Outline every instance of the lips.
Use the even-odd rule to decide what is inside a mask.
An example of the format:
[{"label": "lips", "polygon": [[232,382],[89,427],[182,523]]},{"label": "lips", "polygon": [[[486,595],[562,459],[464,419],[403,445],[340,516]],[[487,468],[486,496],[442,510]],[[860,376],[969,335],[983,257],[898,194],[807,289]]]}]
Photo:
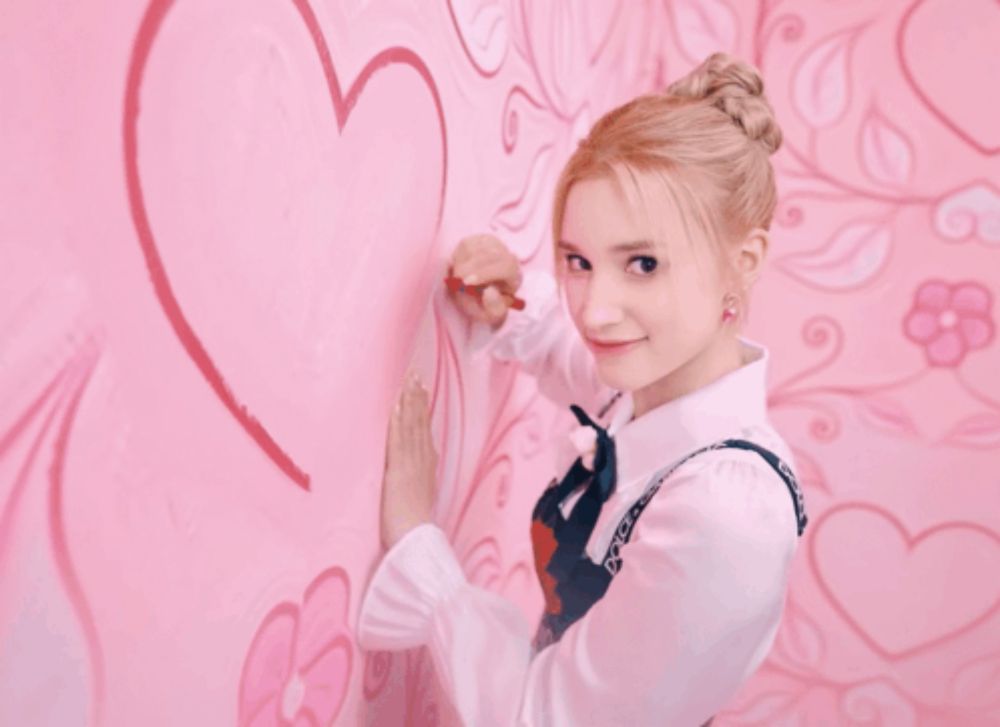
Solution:
[{"label": "lips", "polygon": [[615,342],[602,342],[587,337],[587,344],[592,351],[600,353],[611,352],[622,352],[630,349],[645,339],[644,338]]}]

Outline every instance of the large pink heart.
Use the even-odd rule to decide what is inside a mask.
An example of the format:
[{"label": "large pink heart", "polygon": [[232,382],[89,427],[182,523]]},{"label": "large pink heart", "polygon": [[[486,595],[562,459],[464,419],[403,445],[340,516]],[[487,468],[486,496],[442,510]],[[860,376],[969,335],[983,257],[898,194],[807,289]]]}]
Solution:
[{"label": "large pink heart", "polygon": [[1000,2],[996,0],[969,0],[961,4],[939,0],[916,0],[904,14],[898,28],[897,48],[904,75],[916,94],[934,115],[964,141],[982,154],[1000,154],[1000,104],[995,103],[990,89],[996,87],[996,80],[1000,73],[1000,55],[996,51],[997,40],[1000,36]]},{"label": "large pink heart", "polygon": [[970,630],[992,617],[1000,606],[1000,589],[993,574],[1000,572],[1000,538],[988,528],[969,523],[941,523],[913,536],[891,512],[866,503],[843,503],[827,510],[816,523],[809,554],[818,583],[833,607],[871,649],[887,660],[897,660],[922,652]]},{"label": "large pink heart", "polygon": [[[312,423],[311,412],[336,405],[336,388],[373,378],[365,360],[396,358],[410,346],[395,333],[414,330],[423,310],[411,303],[423,295],[433,241],[440,223],[446,184],[447,154],[444,115],[436,86],[424,62],[410,50],[393,46],[371,57],[343,96],[318,20],[305,0],[291,0],[298,17],[279,4],[245,3],[219,9],[217,3],[175,5],[173,0],[154,0],[148,7],[137,34],[127,76],[123,125],[125,168],[130,209],[157,298],[181,344],[219,399],[268,457],[297,484],[308,491],[311,478],[288,448]],[[143,105],[143,167],[139,165],[140,98]],[[209,34],[202,54],[191,52],[191,42]],[[167,48],[150,61],[154,40]],[[179,53],[174,37],[183,37],[188,45]],[[140,97],[145,84],[160,92]],[[329,96],[308,93],[323,84]],[[252,395],[254,415],[245,403],[246,392]],[[222,15],[218,22],[204,23],[210,14]],[[322,129],[335,120],[336,134]],[[171,36],[175,23],[184,31]]]}]

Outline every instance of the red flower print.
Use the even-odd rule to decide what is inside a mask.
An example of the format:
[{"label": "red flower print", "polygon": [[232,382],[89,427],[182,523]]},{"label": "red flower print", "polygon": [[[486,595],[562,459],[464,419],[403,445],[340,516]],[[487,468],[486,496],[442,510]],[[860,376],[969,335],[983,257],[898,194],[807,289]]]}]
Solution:
[{"label": "red flower print", "polygon": [[930,279],[921,284],[915,294],[913,304],[903,321],[904,334],[912,341],[923,346],[928,363],[933,366],[952,367],[958,366],[971,349],[983,348],[993,339],[994,325],[991,317],[992,295],[988,289],[975,281],[964,281],[953,284],[937,279]]},{"label": "red flower print", "polygon": [[531,525],[531,535],[537,572],[545,597],[547,613],[558,614],[562,611],[561,600],[556,590],[558,583],[546,569],[558,545],[553,532],[547,525],[537,519],[533,519]]},{"label": "red flower print", "polygon": [[343,703],[351,672],[353,651],[346,624],[349,590],[349,583],[343,568],[335,567],[322,572],[306,589],[301,608],[292,602],[279,603],[265,616],[252,642],[245,660],[239,688],[238,723],[241,727],[252,727],[325,725],[332,724]]}]

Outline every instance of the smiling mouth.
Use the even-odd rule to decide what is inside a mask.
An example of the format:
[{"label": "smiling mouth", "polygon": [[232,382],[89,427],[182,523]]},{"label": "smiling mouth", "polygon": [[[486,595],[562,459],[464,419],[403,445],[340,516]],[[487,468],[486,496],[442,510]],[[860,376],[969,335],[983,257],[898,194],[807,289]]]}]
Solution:
[{"label": "smiling mouth", "polygon": [[645,338],[615,342],[603,342],[593,339],[587,338],[587,342],[591,349],[598,352],[623,351],[645,340]]}]

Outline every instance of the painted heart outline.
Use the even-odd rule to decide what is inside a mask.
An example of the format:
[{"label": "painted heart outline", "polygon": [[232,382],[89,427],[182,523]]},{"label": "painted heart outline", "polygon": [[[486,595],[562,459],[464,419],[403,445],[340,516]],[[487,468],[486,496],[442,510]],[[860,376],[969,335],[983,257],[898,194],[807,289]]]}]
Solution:
[{"label": "painted heart outline", "polygon": [[[929,551],[965,546],[971,549],[960,553],[978,552],[980,561],[1000,559],[1000,538],[993,530],[977,523],[958,521],[940,522],[915,533],[889,510],[863,501],[845,501],[827,509],[818,519],[809,545],[808,558],[818,586],[830,605],[859,638],[875,653],[887,661],[899,661],[928,651],[944,643],[970,632],[993,617],[1000,609],[1000,597],[985,593],[995,581],[984,580],[981,574],[993,570],[971,567],[969,557],[926,556]],[[888,603],[908,606],[910,612],[918,615],[917,623],[938,626],[943,619],[923,616],[925,606],[918,597],[907,601],[905,592],[891,600],[885,597],[886,589],[874,596],[857,589],[846,589],[845,585],[858,583],[851,571],[857,564],[876,569],[892,565],[893,548],[899,560],[900,569],[880,572],[880,587],[887,588],[886,584],[920,584],[935,579],[952,598],[969,595],[956,588],[957,584],[977,583],[979,599],[961,601],[960,615],[946,628],[914,636],[909,631],[910,643],[903,645],[899,638],[901,631],[887,632],[888,624],[909,623],[904,614],[896,610],[881,618],[874,615]],[[907,577],[906,569],[922,567],[931,569],[923,581]],[[841,527],[846,532],[863,534],[847,540],[837,538],[835,527]],[[948,580],[956,575],[955,562],[963,565],[958,571],[965,580]],[[845,518],[866,518],[843,526]],[[830,559],[827,552],[836,552],[836,559]],[[831,570],[831,564],[842,570]],[[985,548],[974,552],[973,547]]]},{"label": "painted heart outline", "polygon": [[[964,124],[960,115],[956,115],[956,109],[951,109],[945,99],[935,97],[935,84],[927,84],[927,79],[921,80],[919,67],[914,64],[916,58],[907,54],[907,35],[914,23],[915,16],[925,10],[935,11],[941,8],[950,8],[949,4],[939,2],[936,6],[925,0],[915,0],[904,12],[897,27],[895,43],[899,66],[903,78],[926,108],[959,139],[980,154],[990,156],[1000,154],[1000,144],[996,143],[996,137],[984,139],[981,130],[975,131],[969,128],[968,119]],[[958,66],[950,69],[949,77],[962,80],[972,88],[979,88],[976,77],[968,78],[971,68]],[[982,13],[986,18],[990,12],[999,13],[991,17],[1000,17],[1000,4],[984,0],[979,8],[971,5],[963,9],[978,21],[979,17],[970,12],[988,8]],[[989,84],[989,67],[987,58],[983,58],[973,66],[986,70],[982,78]],[[941,28],[941,23],[932,23],[930,27],[939,34],[950,29]],[[962,59],[968,48],[961,48],[956,57]],[[954,65],[955,59],[948,59]]]},{"label": "painted heart outline", "polygon": [[[145,71],[154,43],[175,0],[153,0],[147,7],[134,41],[127,72],[122,126],[126,184],[131,214],[157,299],[184,349],[226,408],[271,461],[297,485],[306,491],[310,491],[310,477],[274,439],[264,426],[237,397],[230,387],[185,315],[171,285],[150,224],[143,193],[138,164],[138,123],[141,91]],[[434,223],[435,232],[440,227],[447,184],[448,153],[445,117],[439,93],[429,70],[419,56],[407,48],[391,47],[378,52],[364,65],[344,96],[341,91],[329,50],[315,15],[306,0],[290,0],[307,28],[320,62],[333,108],[338,135],[342,135],[354,106],[369,79],[378,71],[393,64],[406,64],[416,71],[431,93],[440,125],[442,153],[442,171],[439,204]]]}]

